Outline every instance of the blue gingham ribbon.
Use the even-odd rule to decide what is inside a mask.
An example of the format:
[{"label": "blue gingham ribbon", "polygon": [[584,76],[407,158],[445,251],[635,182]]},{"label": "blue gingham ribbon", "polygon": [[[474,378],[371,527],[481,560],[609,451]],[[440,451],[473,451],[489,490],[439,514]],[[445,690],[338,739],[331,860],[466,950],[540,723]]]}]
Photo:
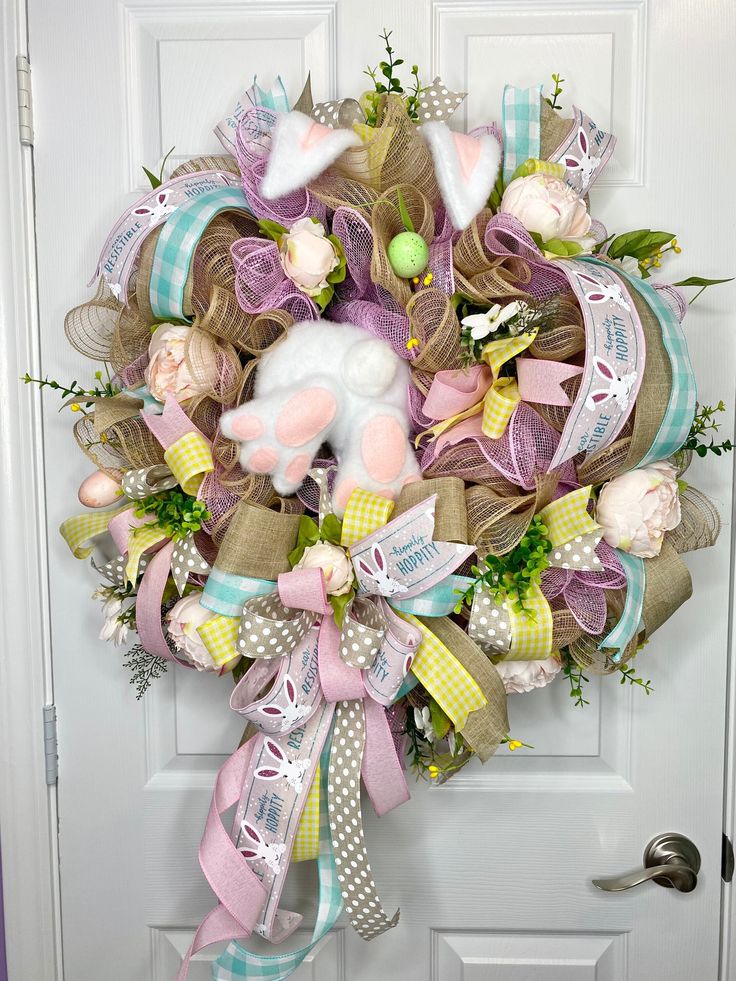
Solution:
[{"label": "blue gingham ribbon", "polygon": [[541,137],[541,99],[542,87],[541,83],[526,89],[521,89],[508,84],[504,87],[503,100],[504,159],[503,171],[504,182],[508,183],[519,165],[530,159],[538,159],[540,155]]},{"label": "blue gingham ribbon", "polygon": [[312,950],[336,923],[342,909],[341,889],[332,849],[328,810],[328,785],[329,761],[332,738],[331,734],[327,739],[320,758],[320,822],[319,853],[317,861],[320,892],[317,917],[311,941],[303,947],[293,952],[266,956],[249,952],[237,942],[231,942],[223,953],[215,962],[212,969],[214,981],[232,981],[243,978],[270,981],[281,981],[294,973]]},{"label": "blue gingham ribbon", "polygon": [[[671,387],[668,404],[662,422],[652,445],[638,466],[668,458],[680,448],[688,436],[696,410],[697,394],[695,378],[690,359],[687,344],[681,324],[673,310],[646,281],[630,275],[617,266],[616,273],[627,281],[628,285],[639,293],[649,306],[660,324],[662,339],[671,367]],[[600,260],[588,258],[582,261],[601,264]]]},{"label": "blue gingham ribbon", "polygon": [[195,249],[209,222],[220,213],[227,210],[244,210],[250,213],[250,207],[242,190],[230,186],[212,190],[190,200],[176,209],[163,227],[157,243],[153,259],[149,290],[150,303],[154,316],[160,320],[188,320],[183,308],[185,287]]},{"label": "blue gingham ribbon", "polygon": [[610,658],[615,662],[620,661],[624,650],[632,638],[637,634],[641,625],[646,577],[644,561],[639,557],[617,550],[617,555],[623,567],[626,576],[627,586],[626,597],[623,611],[619,621],[599,645],[599,649],[607,648],[616,651]]},{"label": "blue gingham ribbon", "polygon": [[270,90],[266,91],[259,86],[255,78],[252,88],[248,91],[253,93],[253,100],[255,105],[264,107],[272,110],[276,112],[287,113],[290,108],[288,98],[283,81],[279,74]]},{"label": "blue gingham ribbon", "polygon": [[468,577],[449,575],[445,579],[431,587],[423,593],[410,599],[401,600],[400,596],[391,596],[391,606],[395,609],[408,614],[423,617],[437,617],[446,616],[452,613],[459,599],[459,593],[464,592],[472,582]]},{"label": "blue gingham ribbon", "polygon": [[229,573],[214,567],[211,571],[206,582],[200,602],[202,606],[218,614],[231,617],[240,617],[245,603],[255,597],[268,594],[274,591],[276,584],[270,581]]}]

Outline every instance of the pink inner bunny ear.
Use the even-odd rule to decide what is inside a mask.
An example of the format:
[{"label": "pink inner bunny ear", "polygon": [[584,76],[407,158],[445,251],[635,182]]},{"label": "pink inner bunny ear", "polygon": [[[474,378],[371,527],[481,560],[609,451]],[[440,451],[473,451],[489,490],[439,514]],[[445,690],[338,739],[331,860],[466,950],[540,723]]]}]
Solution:
[{"label": "pink inner bunny ear", "polygon": [[243,822],[241,828],[244,833],[250,838],[254,841],[258,843],[261,841],[261,837],[259,833],[253,826],[246,822]]},{"label": "pink inner bunny ear", "polygon": [[581,149],[587,156],[588,150],[589,145],[587,136],[585,132],[582,128],[579,128],[578,133],[578,142]]},{"label": "pink inner bunny ear", "polygon": [[258,778],[270,780],[279,777],[280,771],[272,767],[262,767],[255,770],[255,776]]},{"label": "pink inner bunny ear", "polygon": [[164,191],[164,192],[159,193],[157,200],[158,200],[158,203],[163,205],[166,201],[168,197],[168,191]]},{"label": "pink inner bunny ear", "polygon": [[594,404],[598,404],[607,401],[611,396],[609,392],[597,391],[590,394],[590,399]]},{"label": "pink inner bunny ear", "polygon": [[583,281],[583,282],[592,284],[597,286],[598,282],[595,278],[590,275],[586,273],[577,272],[576,274],[579,280]]},{"label": "pink inner bunny ear", "polygon": [[594,366],[599,375],[609,380],[613,380],[615,376],[613,371],[607,361],[599,357],[594,357]]},{"label": "pink inner bunny ear", "polygon": [[607,299],[607,295],[604,292],[594,291],[587,294],[586,298],[588,302],[595,303],[602,302]]},{"label": "pink inner bunny ear", "polygon": [[576,158],[572,157],[565,157],[564,162],[566,168],[570,170],[576,170],[580,168],[580,162]]},{"label": "pink inner bunny ear", "polygon": [[293,682],[291,678],[287,675],[285,679],[285,687],[286,693],[290,703],[294,704],[296,699],[296,690]]},{"label": "pink inner bunny ear", "polygon": [[283,715],[283,711],[280,707],[271,705],[260,708],[260,713],[271,716],[279,716]]},{"label": "pink inner bunny ear", "polygon": [[383,571],[385,567],[385,561],[383,553],[379,545],[375,545],[373,551],[372,556],[377,568]]},{"label": "pink inner bunny ear", "polygon": [[267,749],[272,756],[280,761],[284,759],[284,754],[279,745],[274,741],[270,739],[266,739],[265,744]]},{"label": "pink inner bunny ear", "polygon": [[248,859],[252,859],[257,857],[257,851],[250,848],[241,848],[240,851],[243,856]]},{"label": "pink inner bunny ear", "polygon": [[144,206],[139,208],[134,209],[133,214],[138,215],[142,215],[142,216],[151,214],[151,209]]},{"label": "pink inner bunny ear", "polygon": [[373,576],[373,571],[367,563],[361,559],[358,564],[362,572],[370,576]]}]

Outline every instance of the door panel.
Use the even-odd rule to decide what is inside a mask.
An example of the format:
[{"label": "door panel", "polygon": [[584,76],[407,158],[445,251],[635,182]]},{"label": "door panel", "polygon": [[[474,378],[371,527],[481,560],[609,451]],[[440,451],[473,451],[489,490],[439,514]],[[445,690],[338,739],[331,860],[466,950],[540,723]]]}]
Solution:
[{"label": "door panel", "polygon": [[[59,378],[84,378],[95,369],[66,346],[61,328],[65,311],[79,302],[110,223],[145,187],[142,172],[175,145],[170,165],[220,148],[211,130],[256,75],[265,88],[279,71],[293,100],[309,68],[316,99],[360,92],[363,66],[380,58],[379,29],[393,26],[400,54],[469,96],[461,123],[469,127],[498,116],[503,83],[531,84],[559,70],[566,79],[563,105],[580,104],[620,137],[614,160],[593,195],[593,213],[613,229],[671,227],[686,248],[667,272],[727,275],[728,210],[712,202],[713,189],[725,186],[730,157],[723,147],[708,157],[706,181],[699,181],[719,118],[734,14],[727,0],[701,5],[630,0],[510,3],[438,0],[286,2],[78,0],[72,5],[29,0],[31,55],[34,70],[39,275],[44,371]],[[437,981],[625,981],[716,979],[729,563],[728,533],[713,551],[686,556],[696,586],[696,598],[659,631],[636,665],[654,684],[654,695],[591,678],[584,710],[573,707],[563,678],[544,691],[509,698],[512,732],[535,748],[468,767],[441,789],[411,782],[412,801],[379,822],[366,806],[365,821],[371,861],[387,909],[402,906],[400,926],[366,948],[347,925],[327,937],[294,979]],[[241,738],[240,720],[227,709],[232,682],[170,669],[137,704],[116,651],[98,641],[99,611],[89,600],[95,579],[82,565],[75,566],[55,532],[88,469],[76,454],[68,422],[48,400],[45,424],[55,685],[62,759],[59,792],[65,976],[74,981],[112,980],[169,979],[213,898],[197,866],[197,849],[216,771]],[[732,286],[702,296],[687,320],[688,335],[703,402],[734,401]],[[695,840],[704,858],[698,889],[686,897],[650,884],[624,894],[601,894],[589,880],[638,867],[648,839],[665,830],[678,830]],[[316,874],[309,866],[293,867],[284,902],[313,922]],[[707,460],[695,464],[696,483],[730,513],[730,465]],[[191,969],[195,981],[209,977],[210,950]]]}]

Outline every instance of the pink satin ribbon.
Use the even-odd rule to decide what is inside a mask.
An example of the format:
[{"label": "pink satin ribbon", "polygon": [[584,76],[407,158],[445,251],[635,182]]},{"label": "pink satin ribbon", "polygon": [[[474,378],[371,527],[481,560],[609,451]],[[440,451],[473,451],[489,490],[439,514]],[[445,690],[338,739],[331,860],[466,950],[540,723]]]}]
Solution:
[{"label": "pink satin ribbon", "polygon": [[206,438],[186,414],[179,403],[172,394],[166,397],[162,414],[158,414],[147,412],[141,412],[141,418],[163,448],[168,449],[179,439],[191,432],[198,433],[209,446],[210,442]]}]

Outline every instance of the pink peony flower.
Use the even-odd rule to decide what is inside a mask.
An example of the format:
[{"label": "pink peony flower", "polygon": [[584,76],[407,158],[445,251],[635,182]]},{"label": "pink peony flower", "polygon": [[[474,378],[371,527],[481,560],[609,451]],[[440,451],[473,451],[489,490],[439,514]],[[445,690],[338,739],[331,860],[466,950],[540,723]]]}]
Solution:
[{"label": "pink peony flower", "polygon": [[534,174],[511,181],[505,191],[498,211],[510,214],[519,220],[529,232],[536,232],[545,243],[554,239],[573,240],[578,242],[585,248],[591,248],[594,240],[588,236],[591,225],[591,219],[583,199],[561,180],[542,174]]},{"label": "pink peony flower", "polygon": [[643,558],[656,557],[660,552],[665,532],[674,529],[681,521],[681,513],[676,470],[667,461],[658,461],[647,466],[632,470],[615,478],[605,485],[600,493],[596,511],[596,519],[602,527],[604,540],[613,547]]},{"label": "pink peony flower", "polygon": [[197,629],[216,615],[200,604],[201,591],[194,591],[178,601],[166,616],[168,632],[179,654],[195,666],[198,671],[223,673],[233,666],[237,658],[221,667],[215,664]]},{"label": "pink peony flower", "polygon": [[525,693],[537,688],[542,688],[549,684],[554,679],[561,669],[560,659],[553,655],[545,659],[539,660],[502,660],[495,665],[503,681],[506,693]]},{"label": "pink peony flower", "polygon": [[317,296],[328,286],[327,275],[339,266],[340,261],[333,243],[326,237],[324,225],[309,218],[303,218],[294,223],[289,232],[282,237],[280,244],[280,254],[281,264],[286,275],[304,292],[310,296]]},{"label": "pink peony flower", "polygon": [[338,546],[324,542],[319,542],[306,548],[295,568],[300,569],[320,568],[323,572],[326,586],[326,592],[331,595],[342,595],[348,592],[352,586],[354,577],[352,564],[347,556],[345,550]]},{"label": "pink peony flower", "polygon": [[207,391],[211,382],[216,379],[217,367],[214,358],[207,367],[207,379],[200,382],[195,382],[188,367],[185,356],[187,341],[192,328],[186,326],[163,323],[153,333],[149,346],[149,363],[145,370],[144,377],[152,396],[159,402],[165,402],[167,395],[174,395],[178,402],[182,402]]}]

